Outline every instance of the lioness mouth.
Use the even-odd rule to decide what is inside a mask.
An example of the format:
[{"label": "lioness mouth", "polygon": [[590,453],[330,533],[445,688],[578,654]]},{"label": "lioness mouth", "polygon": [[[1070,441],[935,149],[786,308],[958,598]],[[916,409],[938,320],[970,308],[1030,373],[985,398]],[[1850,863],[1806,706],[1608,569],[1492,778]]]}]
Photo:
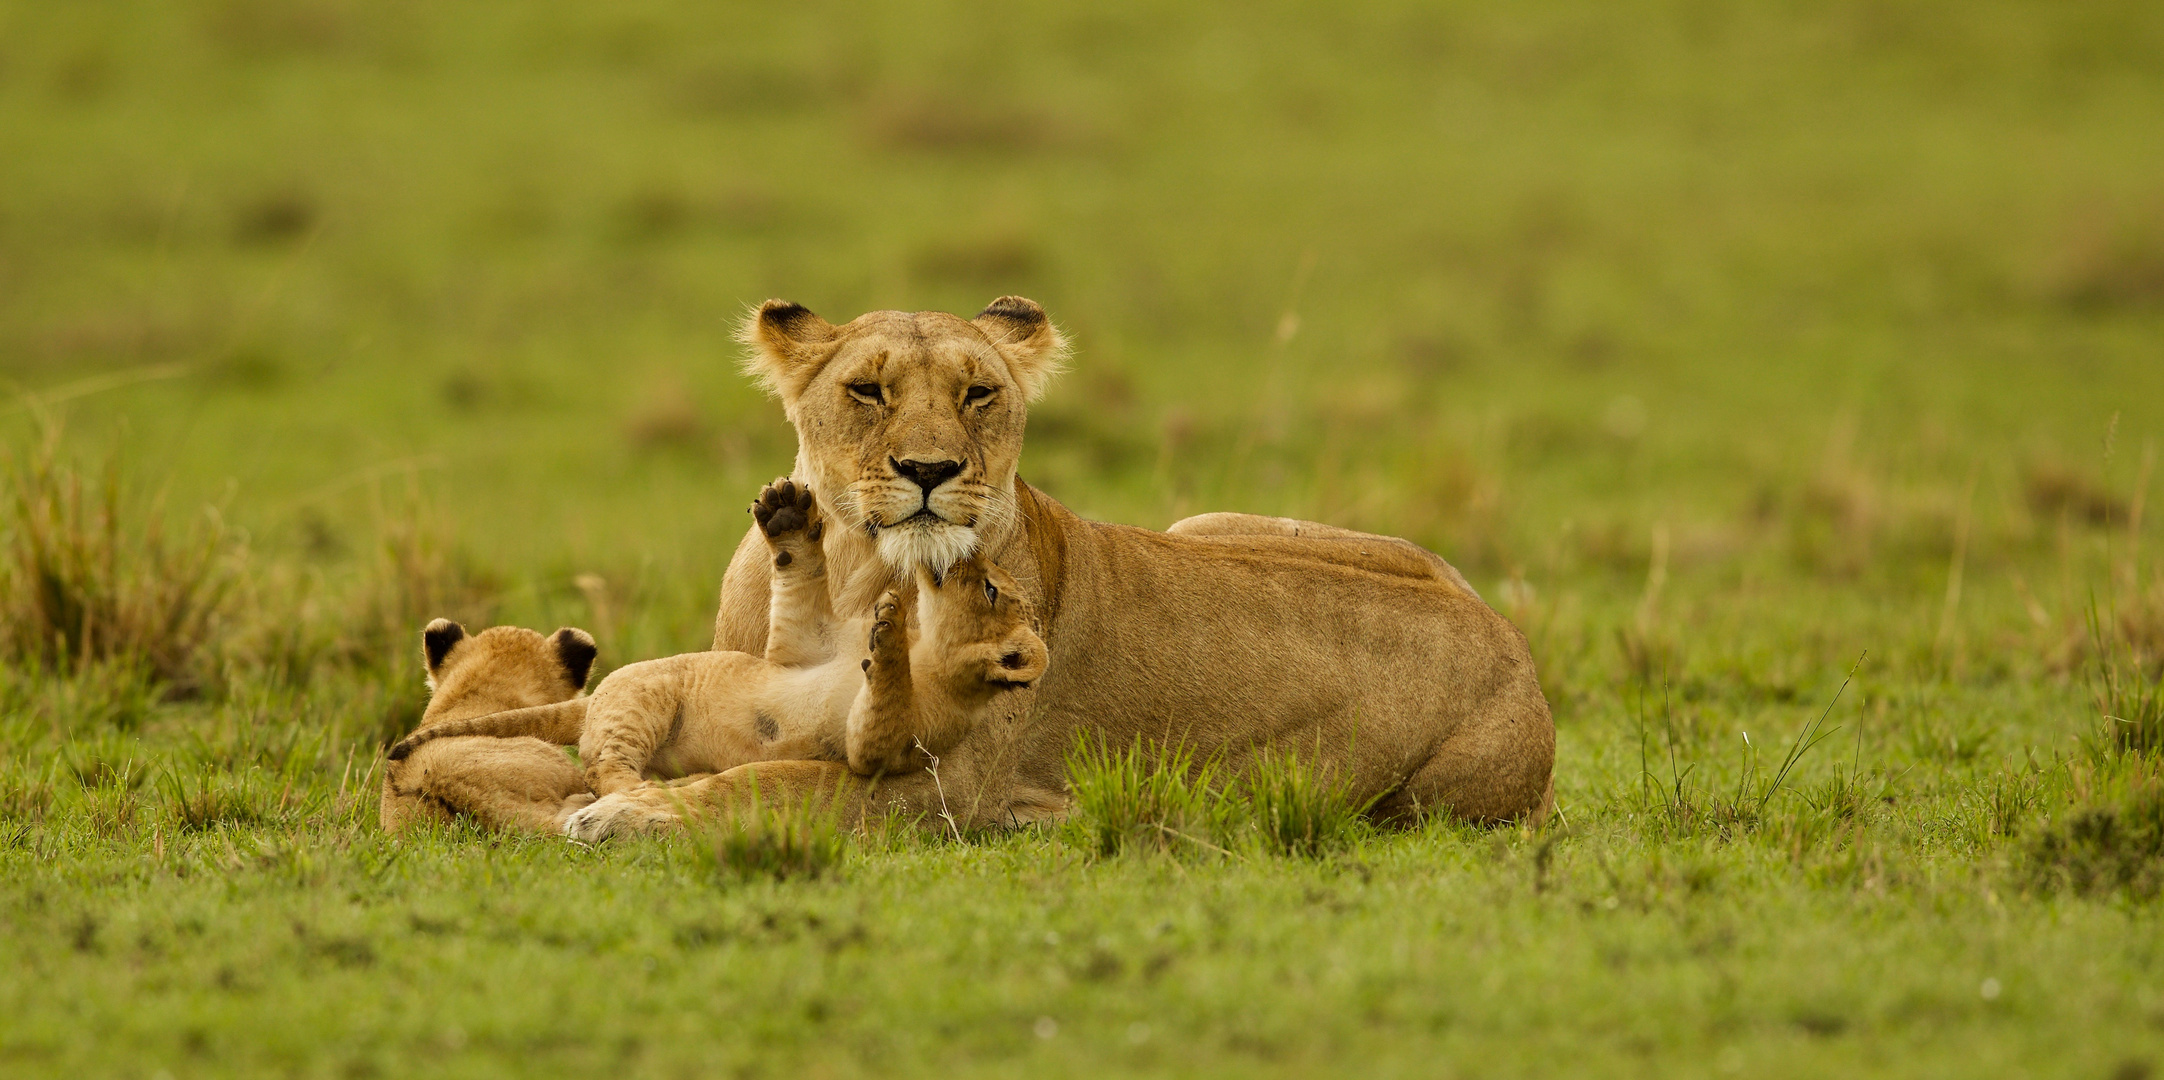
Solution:
[{"label": "lioness mouth", "polygon": [[907,517],[891,522],[881,522],[874,518],[867,519],[863,524],[863,530],[868,536],[876,537],[883,531],[902,529],[928,529],[955,524],[929,508],[925,507]]}]

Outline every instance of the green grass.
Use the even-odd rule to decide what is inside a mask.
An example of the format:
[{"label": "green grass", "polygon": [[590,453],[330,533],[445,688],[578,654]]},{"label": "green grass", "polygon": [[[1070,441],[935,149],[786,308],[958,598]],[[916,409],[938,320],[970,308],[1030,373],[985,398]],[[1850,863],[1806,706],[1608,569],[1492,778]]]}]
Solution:
[{"label": "green grass", "polygon": [[[0,4],[0,650],[0,1072],[30,1074],[1027,1074],[2147,1075],[2164,1062],[2158,743],[2164,604],[2154,501],[2164,409],[2164,16],[2154,4],[1696,4],[1016,5],[364,4],[341,0]],[[734,366],[731,320],[774,294],[841,318],[875,306],[971,311],[1006,291],[1040,299],[1080,345],[1075,366],[1033,414],[1023,475],[1085,515],[1152,526],[1214,508],[1295,514],[1414,538],[1449,556],[1530,638],[1559,724],[1558,821],[1546,832],[1345,828],[1323,778],[1286,766],[1274,797],[1101,747],[1074,775],[1091,813],[1060,829],[944,838],[901,827],[841,840],[808,821],[596,850],[447,829],[394,844],[374,829],[377,748],[412,725],[424,699],[413,636],[429,616],[595,631],[605,666],[706,645],[718,579],[758,484],[788,468],[792,435]],[[1272,805],[1297,850],[1280,855],[1257,835]]]}]

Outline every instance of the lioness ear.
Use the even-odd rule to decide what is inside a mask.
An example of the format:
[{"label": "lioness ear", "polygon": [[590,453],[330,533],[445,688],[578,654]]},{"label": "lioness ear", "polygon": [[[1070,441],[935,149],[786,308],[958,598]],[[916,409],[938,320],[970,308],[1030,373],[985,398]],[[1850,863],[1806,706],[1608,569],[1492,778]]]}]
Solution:
[{"label": "lioness ear", "polygon": [[830,324],[800,304],[771,298],[745,319],[738,332],[738,340],[751,349],[742,368],[785,403],[793,401],[832,354],[837,330]]},{"label": "lioness ear", "polygon": [[587,632],[577,628],[565,627],[559,629],[551,639],[573,687],[583,689],[598,651],[595,641]]},{"label": "lioness ear", "polygon": [[423,630],[424,657],[431,680],[440,668],[450,650],[460,641],[466,637],[466,632],[462,625],[448,619],[439,618],[430,622]]},{"label": "lioness ear", "polygon": [[1053,377],[1061,372],[1068,348],[1068,344],[1037,303],[1023,297],[1007,296],[995,300],[971,321],[992,343],[1007,361],[1027,400],[1033,401],[1041,397]]}]

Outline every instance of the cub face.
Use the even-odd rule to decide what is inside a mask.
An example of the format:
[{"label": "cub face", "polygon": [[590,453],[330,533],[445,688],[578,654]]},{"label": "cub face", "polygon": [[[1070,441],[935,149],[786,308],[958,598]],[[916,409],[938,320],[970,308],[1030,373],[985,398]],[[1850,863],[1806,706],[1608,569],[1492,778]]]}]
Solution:
[{"label": "cub face", "polygon": [[423,654],[431,695],[423,722],[454,716],[478,715],[569,700],[583,690],[598,651],[593,638],[581,629],[566,627],[546,636],[532,630],[507,626],[492,627],[470,636],[461,624],[439,617],[423,630]]},{"label": "cub face", "polygon": [[838,327],[793,302],[770,300],[746,323],[740,336],[754,351],[746,367],[781,399],[800,442],[796,475],[821,493],[830,514],[875,539],[881,559],[897,571],[920,565],[942,572],[981,545],[984,526],[1012,520],[1014,479],[1029,404],[1057,369],[1065,345],[1038,304],[1019,297],[1002,297],[970,321],[938,312],[872,312]]},{"label": "cub face", "polygon": [[1017,581],[1003,569],[975,554],[958,562],[942,576],[920,567],[917,596],[919,624],[934,647],[948,653],[956,667],[953,676],[961,681],[980,681],[998,688],[1016,688],[1029,685],[1042,675],[1048,663],[1048,649],[1034,628],[1038,616],[1034,604],[1024,596]]}]

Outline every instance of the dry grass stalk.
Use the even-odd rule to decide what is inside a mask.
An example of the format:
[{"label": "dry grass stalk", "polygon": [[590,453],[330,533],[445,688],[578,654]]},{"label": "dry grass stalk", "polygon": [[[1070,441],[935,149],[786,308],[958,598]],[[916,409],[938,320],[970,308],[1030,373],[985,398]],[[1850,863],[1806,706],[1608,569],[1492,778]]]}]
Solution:
[{"label": "dry grass stalk", "polygon": [[198,690],[209,675],[219,627],[234,588],[236,546],[214,514],[180,536],[168,535],[158,506],[134,507],[124,497],[117,464],[109,462],[102,476],[90,481],[57,460],[52,432],[36,448],[9,463],[4,540],[0,540],[0,644],[14,660],[69,672],[86,663],[140,664],[174,692]]}]

